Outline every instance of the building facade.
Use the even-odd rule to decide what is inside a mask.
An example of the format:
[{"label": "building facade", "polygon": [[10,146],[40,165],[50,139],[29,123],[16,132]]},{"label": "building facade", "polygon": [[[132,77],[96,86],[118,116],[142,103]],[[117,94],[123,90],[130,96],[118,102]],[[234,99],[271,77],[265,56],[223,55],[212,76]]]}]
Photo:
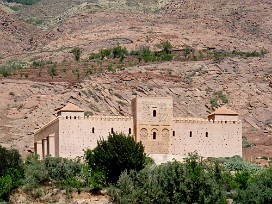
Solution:
[{"label": "building facade", "polygon": [[145,148],[145,152],[151,156],[158,163],[165,162],[174,159],[181,160],[191,152],[197,151],[200,156],[207,157],[229,157],[237,155],[242,156],[242,125],[237,113],[224,107],[218,109],[207,117],[207,119],[185,118],[179,118],[173,117],[173,99],[169,97],[138,97],[132,100],[132,117],[116,116],[96,116],[84,117],[84,110],[73,104],[68,104],[59,111],[57,118],[35,132],[34,137],[34,144],[35,152],[40,155],[41,159],[48,155],[59,157],[73,158],[84,155],[84,149],[88,148],[92,149],[96,147],[97,141],[101,138],[106,138],[111,132],[123,133],[127,135],[132,135],[137,142],[142,141]]}]

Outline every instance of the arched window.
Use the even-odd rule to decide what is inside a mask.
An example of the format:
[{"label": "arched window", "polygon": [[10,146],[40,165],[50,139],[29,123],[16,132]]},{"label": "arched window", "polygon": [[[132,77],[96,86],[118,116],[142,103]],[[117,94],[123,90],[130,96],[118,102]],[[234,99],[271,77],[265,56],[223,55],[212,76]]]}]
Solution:
[{"label": "arched window", "polygon": [[113,128],[111,128],[111,134],[115,133],[114,132]]},{"label": "arched window", "polygon": [[74,120],[75,119],[78,117],[74,116]]},{"label": "arched window", "polygon": [[153,110],[153,117],[156,117],[156,110]]},{"label": "arched window", "polygon": [[72,118],[70,115],[70,120]]},{"label": "arched window", "polygon": [[153,140],[156,140],[156,132],[153,132]]},{"label": "arched window", "polygon": [[129,128],[129,134],[131,134],[131,128]]},{"label": "arched window", "polygon": [[192,131],[190,131],[190,137],[192,137]]},{"label": "arched window", "polygon": [[208,137],[208,132],[206,132],[206,137]]},{"label": "arched window", "polygon": [[93,126],[92,131],[93,134],[95,130]]},{"label": "arched window", "polygon": [[175,136],[175,131],[173,131],[173,136]]},{"label": "arched window", "polygon": [[68,116],[66,116],[66,119],[68,119]]}]

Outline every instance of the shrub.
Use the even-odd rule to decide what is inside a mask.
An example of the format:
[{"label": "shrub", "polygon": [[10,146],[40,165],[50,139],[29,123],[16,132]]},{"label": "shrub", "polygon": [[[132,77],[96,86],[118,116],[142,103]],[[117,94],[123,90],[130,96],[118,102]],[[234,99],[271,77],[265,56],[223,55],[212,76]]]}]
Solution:
[{"label": "shrub", "polygon": [[248,142],[247,138],[243,137],[242,140],[242,147],[245,148],[251,148],[252,146],[256,146],[255,145],[249,142]]},{"label": "shrub", "polygon": [[161,49],[163,53],[168,54],[166,55],[171,54],[173,46],[172,45],[169,41],[164,41],[162,42],[156,46]]},{"label": "shrub", "polygon": [[24,165],[24,175],[23,184],[25,189],[28,190],[32,190],[43,184],[44,184],[50,180],[49,174],[46,168],[44,161],[39,160],[39,159],[38,155],[31,155],[27,157],[27,158]]},{"label": "shrub", "polygon": [[144,148],[141,142],[137,143],[134,140],[131,136],[127,136],[123,134],[118,134],[114,133],[109,135],[108,140],[101,139],[101,140],[97,142],[97,147],[92,150],[87,150],[85,153],[86,159],[92,171],[97,172],[103,172],[106,178],[107,183],[115,183],[118,179],[122,171],[127,170],[131,170],[133,169],[137,171],[141,170],[144,167],[146,156],[144,152]]},{"label": "shrub", "polygon": [[173,57],[173,55],[171,54],[166,54],[164,53],[160,55],[162,61],[172,61]]},{"label": "shrub", "polygon": [[48,71],[49,75],[53,78],[54,76],[58,76],[57,75],[56,65],[55,64],[49,68]]},{"label": "shrub", "polygon": [[0,178],[0,202],[3,201],[7,200],[11,191],[13,187],[12,183],[12,179],[10,175],[9,176],[8,174]]},{"label": "shrub", "polygon": [[182,50],[183,54],[186,59],[193,51],[194,50],[190,47],[187,46],[183,49]]},{"label": "shrub", "polygon": [[89,60],[92,60],[101,58],[101,57],[100,53],[91,53],[89,56]]},{"label": "shrub", "polygon": [[12,168],[9,168],[6,173],[3,177],[0,177],[0,202],[3,201],[8,200],[10,194],[12,190],[19,186],[21,177],[21,173],[16,169]]},{"label": "shrub", "polygon": [[[257,203],[261,204],[272,203],[272,167],[262,171],[258,174],[257,174],[253,177],[251,182],[247,183],[246,188],[242,188],[238,190],[234,198],[235,203],[246,204],[253,204]],[[248,177],[248,176],[249,175],[245,176]]]},{"label": "shrub", "polygon": [[111,55],[112,51],[112,49],[101,49],[100,52],[100,57],[102,60],[106,57],[109,57]]},{"label": "shrub", "polygon": [[226,203],[226,198],[224,193],[216,179],[203,165],[200,159],[197,155],[191,155],[183,164],[175,161],[157,166],[149,166],[145,168],[138,173],[135,171],[126,171],[122,173],[117,183],[116,187],[112,187],[109,189],[109,193],[112,197],[113,201],[119,204],[150,203],[164,204],[181,203]]},{"label": "shrub", "polygon": [[25,163],[25,176],[24,183],[26,189],[31,190],[50,181],[58,185],[64,185],[68,183],[73,181],[69,179],[79,176],[84,166],[85,165],[81,164],[79,159],[71,160],[63,158],[59,158],[47,157],[43,160],[38,160],[38,156],[34,155],[30,155],[27,159]]},{"label": "shrub", "polygon": [[5,66],[1,66],[0,69],[0,75],[1,73],[3,77],[8,77],[12,75],[12,69],[8,68],[10,67]]},{"label": "shrub", "polygon": [[228,99],[226,95],[225,94],[224,95],[222,91],[217,91],[219,92],[215,92],[213,93],[214,97],[210,100],[211,108],[216,108],[220,107],[220,104],[224,104],[228,103]]},{"label": "shrub", "polygon": [[72,53],[73,53],[75,61],[80,61],[81,49],[78,47],[76,47],[72,49],[71,52]]},{"label": "shrub", "polygon": [[225,51],[221,51],[220,49],[220,51],[216,50],[213,52],[212,51],[212,56],[214,61],[216,62],[220,62],[224,60],[227,56],[227,53]]},{"label": "shrub", "polygon": [[7,2],[14,2],[26,5],[32,5],[40,1],[41,0],[7,0]]},{"label": "shrub", "polygon": [[28,18],[24,20],[26,21],[24,22],[26,22],[33,25],[39,26],[43,24],[44,22],[44,20],[43,19],[35,18]]},{"label": "shrub", "polygon": [[219,158],[223,164],[225,168],[229,170],[230,171],[237,171],[235,172],[242,171],[248,171],[252,172],[261,170],[263,168],[254,165],[254,164],[243,161],[243,159],[242,158],[238,156],[233,156],[235,157],[227,158]]},{"label": "shrub", "polygon": [[0,201],[7,200],[8,200],[9,195],[13,189],[17,187],[21,178],[22,170],[22,163],[21,156],[18,151],[18,150],[13,149],[9,150],[5,148],[0,145]]},{"label": "shrub", "polygon": [[124,57],[127,53],[128,55],[128,52],[126,48],[119,45],[115,47],[114,47],[112,51],[113,55],[113,58],[119,58]]},{"label": "shrub", "polygon": [[22,170],[22,163],[21,156],[18,151],[14,149],[8,150],[0,145],[0,177],[5,175],[8,170],[12,168],[18,170],[20,173]]}]

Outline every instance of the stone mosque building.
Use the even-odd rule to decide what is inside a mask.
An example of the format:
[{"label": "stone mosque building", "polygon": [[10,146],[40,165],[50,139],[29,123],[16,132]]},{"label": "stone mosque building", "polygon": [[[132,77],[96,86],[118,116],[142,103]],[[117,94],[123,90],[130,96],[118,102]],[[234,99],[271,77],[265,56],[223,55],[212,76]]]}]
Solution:
[{"label": "stone mosque building", "polygon": [[189,118],[179,118],[173,117],[173,99],[170,97],[136,97],[132,102],[132,117],[116,116],[94,116],[84,117],[84,110],[71,103],[68,104],[58,112],[58,117],[53,120],[35,132],[34,139],[35,152],[40,155],[41,159],[48,155],[59,157],[73,158],[84,155],[84,149],[88,148],[92,149],[96,147],[97,141],[101,138],[106,138],[111,132],[122,133],[133,136],[137,142],[142,141],[146,152],[158,163],[169,161],[173,159],[181,160],[191,152],[197,151],[200,156],[207,157],[231,157],[237,155],[242,156],[242,125],[237,113],[224,107],[218,109],[205,119]]}]

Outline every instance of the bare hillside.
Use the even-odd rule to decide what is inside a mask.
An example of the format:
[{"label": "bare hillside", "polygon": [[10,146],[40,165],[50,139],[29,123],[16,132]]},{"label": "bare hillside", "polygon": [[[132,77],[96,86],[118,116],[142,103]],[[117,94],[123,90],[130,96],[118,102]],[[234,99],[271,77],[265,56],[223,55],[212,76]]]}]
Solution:
[{"label": "bare hillside", "polygon": [[[272,102],[271,72],[266,72],[270,66],[268,59],[237,59],[239,58],[225,61],[219,64],[211,62],[173,62],[136,67],[132,67],[126,70],[115,73],[111,73],[95,75],[76,85],[71,87],[66,83],[41,83],[26,81],[18,81],[2,80],[1,87],[1,97],[6,100],[1,100],[1,135],[0,140],[2,144],[8,145],[12,145],[22,150],[27,149],[32,146],[33,136],[33,131],[45,124],[55,117],[53,114],[63,105],[68,102],[73,102],[92,114],[107,115],[130,115],[130,100],[137,96],[172,96],[174,99],[174,108],[175,116],[188,117],[201,117],[205,118],[212,110],[210,100],[215,97],[215,93],[221,91],[228,99],[228,106],[238,112],[243,122],[243,136],[256,146],[252,147],[249,154],[259,156],[272,156],[271,146],[272,122],[271,118],[272,112],[271,106]],[[188,83],[188,77],[192,78]]]},{"label": "bare hillside", "polygon": [[[148,1],[145,5],[144,1],[61,1],[43,0],[32,6],[26,7],[12,17],[0,11],[1,63],[3,64],[11,60],[19,60],[28,62],[32,59],[47,60],[59,63],[62,71],[65,64],[71,70],[88,67],[88,57],[92,52],[96,52],[103,48],[110,48],[119,44],[132,50],[141,46],[149,46],[152,50],[156,49],[156,45],[162,41],[169,40],[174,46],[175,51],[189,46],[197,50],[216,50],[224,52],[230,52],[234,50],[251,51],[267,50],[268,54],[263,57],[251,58],[238,57],[228,58],[220,62],[215,62],[211,60],[190,61],[182,62],[177,60],[167,63],[149,63],[145,65],[133,66],[128,64],[126,69],[115,73],[109,72],[98,74],[93,72],[90,77],[75,84],[72,73],[62,78],[46,79],[47,83],[41,83],[42,79],[35,77],[36,70],[24,70],[32,81],[28,80],[18,80],[18,76],[12,76],[8,79],[1,79],[0,88],[0,143],[6,146],[14,146],[22,151],[32,146],[33,136],[33,131],[53,119],[55,111],[67,102],[73,102],[90,112],[94,114],[130,115],[130,100],[136,96],[154,95],[159,96],[173,96],[176,115],[186,117],[204,117],[212,111],[211,101],[219,91],[229,99],[227,105],[239,113],[243,123],[243,134],[249,142],[257,145],[245,150],[247,156],[267,156],[272,157],[271,141],[272,131],[272,57],[271,29],[272,21],[272,3],[268,0],[247,1],[223,0]],[[38,28],[20,21],[16,19],[16,15],[23,19],[31,17],[41,18],[48,22],[53,22],[47,31],[42,31]],[[81,48],[81,63],[74,62],[71,49],[75,47]],[[144,8],[149,7],[151,12],[145,12]],[[43,73],[48,75],[48,70],[44,69]]]},{"label": "bare hillside", "polygon": [[37,37],[41,34],[39,30],[33,26],[17,20],[15,17],[15,19],[9,15],[4,11],[0,9],[0,43],[1,47],[0,52],[0,58],[3,58],[7,56],[14,55],[19,55],[23,52],[29,51],[34,49],[36,46],[38,42],[37,41]]}]

